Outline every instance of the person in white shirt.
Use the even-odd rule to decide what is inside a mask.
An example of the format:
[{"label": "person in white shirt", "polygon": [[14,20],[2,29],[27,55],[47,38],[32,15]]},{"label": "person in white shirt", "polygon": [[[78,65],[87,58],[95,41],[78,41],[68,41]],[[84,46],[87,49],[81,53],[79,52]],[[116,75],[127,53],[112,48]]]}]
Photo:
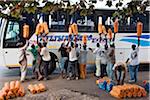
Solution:
[{"label": "person in white shirt", "polygon": [[48,76],[48,68],[51,58],[49,51],[50,50],[46,47],[47,43],[43,43],[43,48],[41,50],[40,54],[42,57],[43,64],[44,68],[44,77],[47,81],[49,79]]},{"label": "person in white shirt", "polygon": [[107,51],[108,47],[106,44],[104,49],[101,49],[100,54],[101,59],[101,63],[100,68],[101,66],[100,70],[101,68],[101,73],[100,77],[103,78],[105,76],[107,76],[106,68],[107,66],[107,55],[108,49]]},{"label": "person in white shirt", "polygon": [[114,64],[113,69],[115,77],[115,78],[117,81],[117,85],[123,85],[124,84],[124,80],[126,75],[127,70],[126,63],[121,62],[117,62],[119,63]]},{"label": "person in white shirt", "polygon": [[91,50],[96,56],[96,60],[95,61],[96,67],[96,71],[95,75],[96,77],[100,77],[100,73],[101,75],[100,71],[100,67],[101,63],[100,64],[101,60],[100,53],[101,51],[99,42],[98,44],[97,42],[96,47],[94,51],[90,48],[88,49]]},{"label": "person in white shirt", "polygon": [[[129,70],[130,78],[129,82],[133,83],[131,82],[137,82],[137,75],[139,67],[139,63],[138,56],[139,48],[137,47],[136,49],[136,45],[133,44],[132,46],[132,50],[130,55],[126,62],[128,62],[130,60]],[[139,45],[138,44],[138,46],[139,46]]]},{"label": "person in white shirt", "polygon": [[79,73],[78,68],[78,60],[75,46],[73,42],[71,42],[71,47],[68,48],[69,56],[69,65],[68,63],[69,71],[69,75],[67,79],[67,80],[74,79],[78,80],[79,76],[79,75],[78,71]]},{"label": "person in white shirt", "polygon": [[88,52],[86,48],[88,46],[84,45],[83,46],[83,50],[80,50],[79,58],[79,62],[80,66],[79,64],[80,74],[80,78],[85,79],[86,77],[86,68],[87,58],[87,54]]}]

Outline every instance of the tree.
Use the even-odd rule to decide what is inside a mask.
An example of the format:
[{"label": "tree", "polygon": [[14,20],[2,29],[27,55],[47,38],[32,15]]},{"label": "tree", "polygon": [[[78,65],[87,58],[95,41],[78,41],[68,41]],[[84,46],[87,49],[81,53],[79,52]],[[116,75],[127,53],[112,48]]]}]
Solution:
[{"label": "tree", "polygon": [[[43,7],[38,7],[40,3],[35,0],[1,0],[0,3],[0,16],[7,17],[9,16],[13,17],[18,18],[18,19],[22,17],[22,13],[26,12],[26,13],[30,14],[30,13],[34,14],[38,11],[44,13],[51,13],[55,12],[59,10],[67,11],[70,15],[75,13],[76,11],[80,11],[80,15],[85,16],[89,14],[93,14],[94,8],[93,4],[90,4],[90,5],[85,1],[87,0],[80,0],[80,3],[78,3],[71,5],[70,4],[69,0],[67,1],[68,3],[66,8],[65,6],[65,2],[56,3],[47,1],[48,0],[43,0],[43,3],[45,3],[45,6]],[[131,16],[136,13],[144,13],[144,10],[145,12],[147,6],[150,6],[149,0],[147,0],[143,2],[143,0],[130,0],[132,1],[128,3],[127,6],[120,9],[118,8],[122,7],[124,0],[119,0],[118,4],[117,2],[116,5],[117,10],[113,15],[113,17],[118,17],[123,18],[127,16]],[[114,0],[107,0],[105,5],[111,7]],[[89,5],[89,8],[86,7],[86,5]]]}]

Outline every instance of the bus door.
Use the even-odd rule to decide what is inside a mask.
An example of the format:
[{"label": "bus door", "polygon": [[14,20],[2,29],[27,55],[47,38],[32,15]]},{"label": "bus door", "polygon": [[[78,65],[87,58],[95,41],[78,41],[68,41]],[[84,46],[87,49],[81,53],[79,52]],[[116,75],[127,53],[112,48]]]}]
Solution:
[{"label": "bus door", "polygon": [[20,31],[19,22],[15,21],[10,21],[10,19],[7,23],[4,34],[3,43],[3,52],[5,60],[6,66],[9,67],[17,67],[19,66],[18,61],[18,55],[19,45],[22,43],[24,43],[22,40],[20,33]]}]

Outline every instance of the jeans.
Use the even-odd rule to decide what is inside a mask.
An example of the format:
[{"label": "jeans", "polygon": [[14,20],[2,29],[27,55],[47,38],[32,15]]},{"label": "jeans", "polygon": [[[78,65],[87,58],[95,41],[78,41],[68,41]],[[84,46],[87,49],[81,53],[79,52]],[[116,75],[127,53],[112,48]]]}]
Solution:
[{"label": "jeans", "polygon": [[100,75],[100,59],[96,59],[95,63],[96,65],[96,71],[95,75],[99,77]]},{"label": "jeans", "polygon": [[114,63],[113,65],[110,61],[109,63],[108,61],[107,66],[106,68],[108,77],[112,79],[113,81],[114,77],[113,70],[112,70]]},{"label": "jeans", "polygon": [[67,63],[68,57],[61,57],[60,62],[61,71],[64,71],[65,69],[65,64]]},{"label": "jeans", "polygon": [[125,71],[119,70],[114,71],[115,73],[115,77],[118,83],[117,82],[118,86],[120,84],[124,84],[125,75]]},{"label": "jeans", "polygon": [[68,67],[69,65],[69,77],[79,77],[79,74],[78,71],[79,73],[78,68],[78,61],[77,60],[75,61],[69,61]]},{"label": "jeans", "polygon": [[137,79],[137,75],[139,67],[139,65],[134,65],[136,66],[130,65],[129,64],[129,68],[130,80],[134,80],[136,83]]},{"label": "jeans", "polygon": [[105,64],[101,64],[101,77],[103,77],[107,75],[106,68],[107,65]]}]

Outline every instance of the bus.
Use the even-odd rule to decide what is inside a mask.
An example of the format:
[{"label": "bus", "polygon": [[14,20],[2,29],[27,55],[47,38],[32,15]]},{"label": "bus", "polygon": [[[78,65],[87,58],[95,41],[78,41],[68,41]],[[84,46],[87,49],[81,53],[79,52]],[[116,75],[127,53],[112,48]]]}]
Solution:
[{"label": "bus", "polygon": [[[30,36],[29,40],[30,44],[31,44],[37,41],[37,36],[33,33],[35,33],[35,28],[38,22],[43,21],[47,21],[50,32],[47,36],[48,40],[48,44],[47,45],[50,51],[56,54],[59,59],[61,54],[57,51],[64,39],[68,39],[68,26],[75,21],[77,22],[79,34],[78,36],[79,40],[78,43],[82,45],[82,37],[85,33],[87,36],[87,46],[93,48],[95,48],[99,35],[97,31],[98,20],[99,16],[102,16],[102,21],[104,25],[108,25],[109,26],[113,29],[113,20],[112,13],[116,12],[114,11],[116,10],[94,10],[96,11],[92,14],[88,16],[81,16],[79,15],[74,17],[68,14],[67,12],[63,11],[59,11],[52,13],[54,14],[49,14],[37,13],[37,14],[33,16],[33,14],[24,15],[22,19],[20,20],[13,18],[9,17],[5,18],[0,17],[0,67],[15,68],[20,66],[18,62],[18,56],[19,44],[21,43],[25,44],[25,40],[23,37],[23,31],[22,33],[23,24],[26,23],[30,26]],[[136,28],[137,18],[139,18],[143,24],[143,32],[140,39],[139,56],[139,60],[141,64],[150,64],[150,54],[148,53],[150,49],[150,42],[149,37],[150,39],[149,24],[149,13],[147,10],[145,14],[146,15],[138,14],[132,17],[130,17],[122,21],[119,21],[119,31],[116,35],[115,44],[116,62],[121,61],[125,62],[126,60],[129,56],[131,50],[131,46],[132,44],[136,44],[137,46],[137,41]],[[95,57],[92,52],[88,51],[88,59],[87,64],[93,66],[95,62]],[[32,55],[28,55],[28,66],[32,66]],[[39,41],[41,40],[40,36],[39,38],[38,37]]]}]

